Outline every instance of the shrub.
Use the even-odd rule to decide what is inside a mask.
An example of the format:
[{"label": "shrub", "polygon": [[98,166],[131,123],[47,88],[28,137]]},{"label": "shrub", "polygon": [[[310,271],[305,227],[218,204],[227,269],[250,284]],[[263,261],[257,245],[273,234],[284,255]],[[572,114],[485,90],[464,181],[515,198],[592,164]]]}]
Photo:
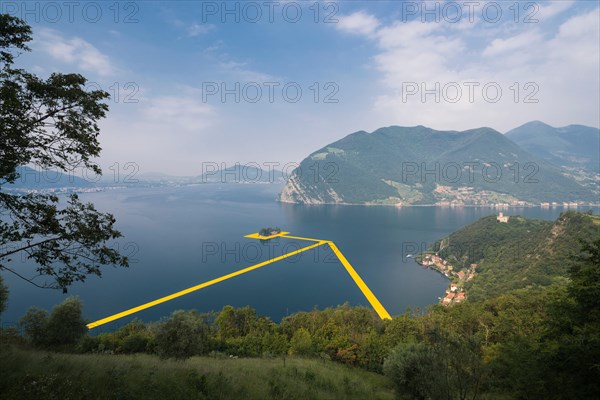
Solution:
[{"label": "shrub", "polygon": [[82,316],[82,302],[76,297],[71,296],[60,304],[55,306],[48,320],[46,333],[47,341],[50,346],[55,346],[74,345],[84,336],[88,329],[85,321]]},{"label": "shrub", "polygon": [[36,307],[32,307],[19,319],[19,324],[23,330],[28,341],[36,346],[41,346],[47,342],[46,333],[48,322],[48,315],[47,311]]},{"label": "shrub", "polygon": [[167,320],[160,324],[153,343],[159,356],[166,358],[171,358],[184,359],[194,355],[205,353],[208,349],[208,327],[203,319],[194,311],[185,311],[179,310],[174,312]]}]

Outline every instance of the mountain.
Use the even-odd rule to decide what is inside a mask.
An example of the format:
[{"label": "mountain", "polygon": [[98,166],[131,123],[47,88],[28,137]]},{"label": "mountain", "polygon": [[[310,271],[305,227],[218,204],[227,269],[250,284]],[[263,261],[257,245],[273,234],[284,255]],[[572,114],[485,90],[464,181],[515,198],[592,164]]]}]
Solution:
[{"label": "mountain", "polygon": [[173,176],[160,172],[145,172],[137,174],[135,176],[141,180],[148,181],[158,181],[172,179],[178,178],[180,177]]},{"label": "mountain", "polygon": [[355,132],[310,154],[291,175],[280,195],[280,201],[313,204],[331,203],[344,204],[457,204],[530,203],[575,201],[582,202],[597,202],[598,195],[597,186],[587,187],[576,181],[573,177],[565,176],[560,168],[524,150],[505,136],[489,127],[462,131],[438,131],[423,126],[409,127],[390,126],[368,133],[364,131]]},{"label": "mountain", "polygon": [[432,249],[456,271],[467,270],[473,264],[477,264],[475,276],[465,284],[470,300],[483,300],[516,289],[535,286],[546,286],[561,280],[568,275],[568,267],[580,251],[582,241],[588,242],[600,239],[600,216],[572,211],[562,213],[556,221],[529,219],[518,216],[510,216],[507,223],[498,222],[495,215],[483,218],[458,230],[433,244]]},{"label": "mountain", "polygon": [[8,189],[39,189],[62,188],[86,188],[94,186],[94,183],[73,174],[65,174],[57,171],[43,170],[37,170],[25,166],[17,167],[17,172],[20,176],[11,184],[1,184]]},{"label": "mountain", "polygon": [[574,168],[583,168],[592,173],[600,174],[600,129],[581,125],[571,125],[564,127],[556,128],[539,121],[531,121],[504,134],[525,150],[556,165]]},{"label": "mountain", "polygon": [[194,182],[201,183],[239,183],[243,184],[254,183],[281,183],[285,182],[284,173],[281,171],[273,169],[267,170],[255,166],[236,163],[234,166],[224,169],[216,169],[213,171],[208,171],[201,175],[192,179]]}]

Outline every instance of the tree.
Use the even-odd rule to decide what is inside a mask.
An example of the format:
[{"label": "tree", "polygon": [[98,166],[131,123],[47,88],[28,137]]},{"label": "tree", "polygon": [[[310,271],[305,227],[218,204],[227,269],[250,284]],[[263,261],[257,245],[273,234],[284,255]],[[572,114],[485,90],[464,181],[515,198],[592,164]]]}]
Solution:
[{"label": "tree", "polygon": [[[544,346],[546,357],[544,365],[545,369],[546,398],[562,399],[573,398],[598,398],[600,394],[600,302],[598,298],[600,294],[600,238],[595,237],[589,242],[582,243],[581,253],[571,261],[570,276],[571,280],[567,286],[568,299],[557,302]],[[562,382],[558,390],[553,382]]]},{"label": "tree", "polygon": [[185,359],[191,356],[204,353],[208,348],[208,327],[205,322],[196,311],[187,311],[179,310],[173,312],[169,318],[160,325],[155,337],[155,344],[157,353],[162,357],[167,358]]},{"label": "tree", "polygon": [[477,399],[487,376],[487,367],[483,364],[482,351],[482,344],[478,334],[469,326],[474,322],[473,317],[477,315],[470,312],[463,307],[454,307],[454,310],[439,310],[422,317],[424,328],[422,341],[401,343],[394,348],[384,363],[384,371],[393,381],[401,398],[404,394],[410,398],[439,400],[456,399],[460,400]]},{"label": "tree", "polygon": [[78,297],[70,296],[61,303],[55,306],[49,317],[46,310],[35,307],[31,307],[21,319],[19,322],[25,333],[25,335],[31,343],[37,346],[62,347],[75,345],[87,332],[86,322],[82,317],[82,304]]},{"label": "tree", "polygon": [[591,242],[586,242],[582,243],[582,251],[580,255],[576,257],[574,262],[570,269],[571,283],[568,288],[570,295],[576,300],[580,314],[581,319],[587,322],[594,319],[600,319],[600,237]]},{"label": "tree", "polygon": [[4,284],[2,276],[0,274],[0,315],[6,309],[8,301],[8,289],[6,285]]},{"label": "tree", "polygon": [[312,338],[310,333],[306,328],[302,327],[295,332],[291,339],[290,343],[290,347],[289,351],[291,355],[310,355],[314,353]]},{"label": "tree", "polygon": [[47,343],[51,346],[68,346],[76,344],[85,334],[88,330],[86,323],[82,316],[82,310],[83,306],[78,297],[70,296],[61,303],[55,306],[49,317],[46,329]]},{"label": "tree", "polygon": [[45,334],[48,322],[48,315],[47,311],[36,307],[32,307],[19,319],[19,324],[23,330],[27,339],[34,345],[39,346],[43,345],[47,342]]},{"label": "tree", "polygon": [[282,356],[285,358],[289,348],[289,343],[288,339],[286,335],[278,332],[269,332],[264,334],[262,346],[265,351],[271,355]]},{"label": "tree", "polygon": [[218,328],[218,335],[221,340],[225,340],[232,338],[245,336],[252,332],[262,336],[265,330],[269,329],[269,324],[264,317],[258,317],[255,310],[248,306],[239,308],[235,308],[227,304],[219,313],[215,320],[215,324]]},{"label": "tree", "polygon": [[404,398],[403,396],[415,399],[423,399],[430,398],[431,392],[431,385],[437,378],[433,369],[434,365],[433,358],[429,349],[424,343],[410,343],[402,343],[395,347],[386,359],[384,363],[384,372],[392,381],[395,386],[399,398]]},{"label": "tree", "polygon": [[[78,74],[52,73],[48,79],[42,79],[24,70],[13,68],[14,59],[21,53],[29,50],[27,44],[31,39],[31,28],[21,19],[0,13],[0,216],[0,270],[8,271],[39,287],[66,290],[73,282],[85,280],[89,274],[101,276],[101,265],[113,265],[128,266],[128,259],[106,245],[108,241],[122,236],[113,226],[116,221],[112,215],[98,212],[91,203],[81,203],[75,194],[70,195],[65,204],[59,204],[58,196],[45,194],[14,195],[1,190],[3,185],[14,183],[19,176],[18,167],[26,165],[66,172],[71,172],[80,167],[90,169],[100,175],[101,169],[90,160],[100,154],[98,120],[104,117],[109,108],[103,101],[110,96],[102,90],[85,91],[86,78]],[[28,276],[13,267],[11,256],[23,254],[38,265],[35,275]]]}]

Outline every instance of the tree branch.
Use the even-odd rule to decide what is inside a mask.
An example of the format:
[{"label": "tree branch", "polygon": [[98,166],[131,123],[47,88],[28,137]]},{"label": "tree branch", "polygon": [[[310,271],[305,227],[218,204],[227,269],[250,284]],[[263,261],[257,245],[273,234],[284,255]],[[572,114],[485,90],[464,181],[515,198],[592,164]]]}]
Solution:
[{"label": "tree branch", "polygon": [[43,116],[34,121],[33,121],[29,124],[28,124],[21,128],[24,129],[28,130],[40,123],[51,117],[53,117],[58,113],[64,111],[74,108],[78,105],[76,102],[75,104],[71,104],[58,109],[53,110],[49,112]]},{"label": "tree branch", "polygon": [[7,266],[0,265],[0,269],[5,270],[13,274],[26,281],[39,288],[46,289],[57,289],[57,287],[55,286],[45,284],[43,285],[36,284],[33,280],[37,277],[42,275],[39,274],[32,278],[27,278],[18,273],[10,268],[6,267]]},{"label": "tree branch", "polygon": [[0,259],[19,252],[24,251],[33,247],[39,246],[52,241],[60,240],[62,238],[60,237],[56,237],[58,238],[53,238],[47,239],[37,243],[27,245],[27,246],[23,247],[1,254],[0,255]]}]

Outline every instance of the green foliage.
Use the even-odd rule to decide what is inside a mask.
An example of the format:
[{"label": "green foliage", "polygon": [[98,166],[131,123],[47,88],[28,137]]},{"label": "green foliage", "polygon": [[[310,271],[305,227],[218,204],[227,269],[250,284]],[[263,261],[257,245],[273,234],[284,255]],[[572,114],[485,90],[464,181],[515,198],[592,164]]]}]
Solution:
[{"label": "green foliage", "polygon": [[447,237],[435,243],[432,248],[457,269],[462,269],[473,263],[478,264],[476,277],[466,285],[470,301],[480,301],[515,289],[538,286],[548,286],[567,277],[570,263],[580,250],[580,241],[598,237],[600,233],[598,227],[599,217],[589,214],[570,211],[562,213],[555,222],[523,218],[519,216],[511,216],[508,223],[499,223],[494,216],[484,218],[458,230]]},{"label": "green foliage", "polygon": [[287,336],[283,334],[278,332],[272,333],[266,333],[263,337],[262,347],[265,354],[269,355],[280,356],[285,356],[288,352],[290,344]]},{"label": "green foliage", "polygon": [[0,63],[9,65],[12,64],[15,56],[12,52],[20,50],[25,51],[29,50],[27,43],[32,40],[31,35],[31,28],[22,22],[24,21],[7,14],[0,14]]},{"label": "green foliage", "polygon": [[[559,301],[554,304],[554,317],[550,322],[550,328],[547,336],[543,342],[544,364],[548,367],[544,371],[553,379],[562,383],[563,391],[550,397],[565,399],[569,396],[573,398],[593,398],[600,397],[600,302],[597,298],[600,294],[600,237],[582,242],[582,252],[574,260],[570,269],[571,282],[566,286],[570,301]],[[547,390],[551,394],[551,387]]]},{"label": "green foliage", "polygon": [[0,274],[0,315],[5,310],[8,304],[8,298],[9,292],[7,287],[4,283],[3,278]]},{"label": "green foliage", "polygon": [[486,351],[486,359],[492,372],[492,388],[496,391],[510,394],[516,398],[538,398],[553,399],[596,398],[600,396],[598,361],[600,357],[600,323],[597,306],[586,295],[586,289],[579,292],[578,287],[592,288],[598,285],[599,278],[597,273],[592,272],[600,267],[597,256],[600,251],[600,243],[596,240],[583,246],[581,255],[569,261],[571,280],[568,284],[555,287],[521,290],[485,302],[483,307],[491,313],[488,323],[491,345]]},{"label": "green foliage", "polygon": [[48,315],[47,311],[36,307],[30,307],[25,315],[20,318],[19,323],[24,332],[27,339],[35,346],[45,345],[48,341],[46,335],[46,330],[48,323]]},{"label": "green foliage", "polygon": [[390,321],[388,321],[385,328],[384,337],[387,344],[393,346],[393,344],[416,341],[420,331],[420,327],[418,325],[418,320],[407,313],[395,317]]},{"label": "green foliage", "polygon": [[234,338],[248,335],[251,331],[260,336],[271,329],[272,323],[267,318],[257,316],[255,310],[248,306],[241,308],[234,308],[231,306],[225,306],[215,319],[215,324],[218,330],[218,335],[221,340],[226,340],[230,338]]},{"label": "green foliage", "polygon": [[[98,121],[105,117],[108,107],[104,102],[109,96],[107,92],[98,90],[86,91],[87,79],[78,74],[53,73],[46,79],[42,79],[24,70],[13,68],[15,52],[29,50],[26,44],[32,39],[30,27],[21,19],[6,15],[0,15],[0,141],[0,187],[14,182],[19,176],[18,168],[25,165],[68,172],[82,166],[101,174],[99,167],[90,160],[100,154]],[[59,206],[59,198],[54,195],[33,193],[21,196],[0,191],[0,210],[5,217],[0,222],[0,244],[4,250],[0,251],[0,269],[11,272],[37,286],[66,290],[73,282],[84,281],[88,275],[101,275],[100,266],[110,264],[128,266],[128,260],[105,243],[121,236],[113,227],[116,219],[111,215],[98,212],[92,204],[81,203],[76,195],[70,195],[66,205]],[[12,268],[12,255],[23,253],[38,264],[37,277],[52,279],[41,284]]]},{"label": "green foliage", "polygon": [[20,319],[19,323],[29,341],[36,346],[46,346],[52,348],[68,348],[72,347],[84,336],[87,331],[86,322],[82,317],[82,303],[78,298],[71,296],[66,299],[60,304],[56,305],[49,316],[46,311],[35,307],[30,308],[24,316]]},{"label": "green foliage", "polygon": [[384,364],[384,371],[393,381],[402,397],[426,399],[458,399],[477,398],[488,374],[483,361],[483,350],[486,345],[482,328],[482,316],[479,311],[468,307],[455,307],[451,310],[441,308],[422,317],[417,335],[418,341],[400,342],[391,352]]},{"label": "green foliage", "polygon": [[290,349],[289,351],[291,355],[301,355],[305,356],[314,354],[314,349],[312,339],[310,334],[307,329],[301,328],[295,332],[291,339],[290,344]]},{"label": "green foliage", "polygon": [[593,242],[588,242],[582,239],[582,253],[576,258],[576,262],[570,268],[571,283],[569,286],[569,293],[577,303],[582,320],[600,320],[600,238],[595,238]]},{"label": "green foliage", "polygon": [[208,352],[208,327],[203,319],[196,311],[185,311],[179,310],[173,312],[170,317],[161,323],[158,327],[155,338],[156,351],[161,357],[168,358],[185,359],[194,355],[203,354]]},{"label": "green foliage", "polygon": [[[309,312],[299,312],[283,319],[279,328],[290,337],[290,352],[294,354],[294,335],[299,342],[307,345],[301,346],[303,354],[317,354],[324,355],[329,359],[340,361],[350,365],[366,367],[370,365],[372,370],[379,371],[383,360],[380,354],[385,353],[385,340],[374,339],[373,335],[380,334],[384,331],[384,323],[370,308],[360,307],[351,307],[347,304],[334,308],[328,308],[322,311],[316,310]],[[304,331],[309,333],[311,345],[307,347],[308,341]],[[374,359],[379,359],[379,364],[374,363]],[[299,334],[302,329],[303,334]]]},{"label": "green foliage", "polygon": [[395,347],[385,361],[384,366],[385,373],[392,381],[401,397],[406,396],[407,398],[420,399],[426,399],[430,397],[432,383],[440,379],[434,375],[434,369],[433,360],[428,347],[423,343],[402,343]]},{"label": "green foliage", "polygon": [[70,296],[60,304],[54,307],[50,315],[46,328],[46,336],[48,345],[53,346],[71,346],[77,343],[87,331],[86,322],[82,316],[82,310],[83,306],[80,300],[76,297]]}]

